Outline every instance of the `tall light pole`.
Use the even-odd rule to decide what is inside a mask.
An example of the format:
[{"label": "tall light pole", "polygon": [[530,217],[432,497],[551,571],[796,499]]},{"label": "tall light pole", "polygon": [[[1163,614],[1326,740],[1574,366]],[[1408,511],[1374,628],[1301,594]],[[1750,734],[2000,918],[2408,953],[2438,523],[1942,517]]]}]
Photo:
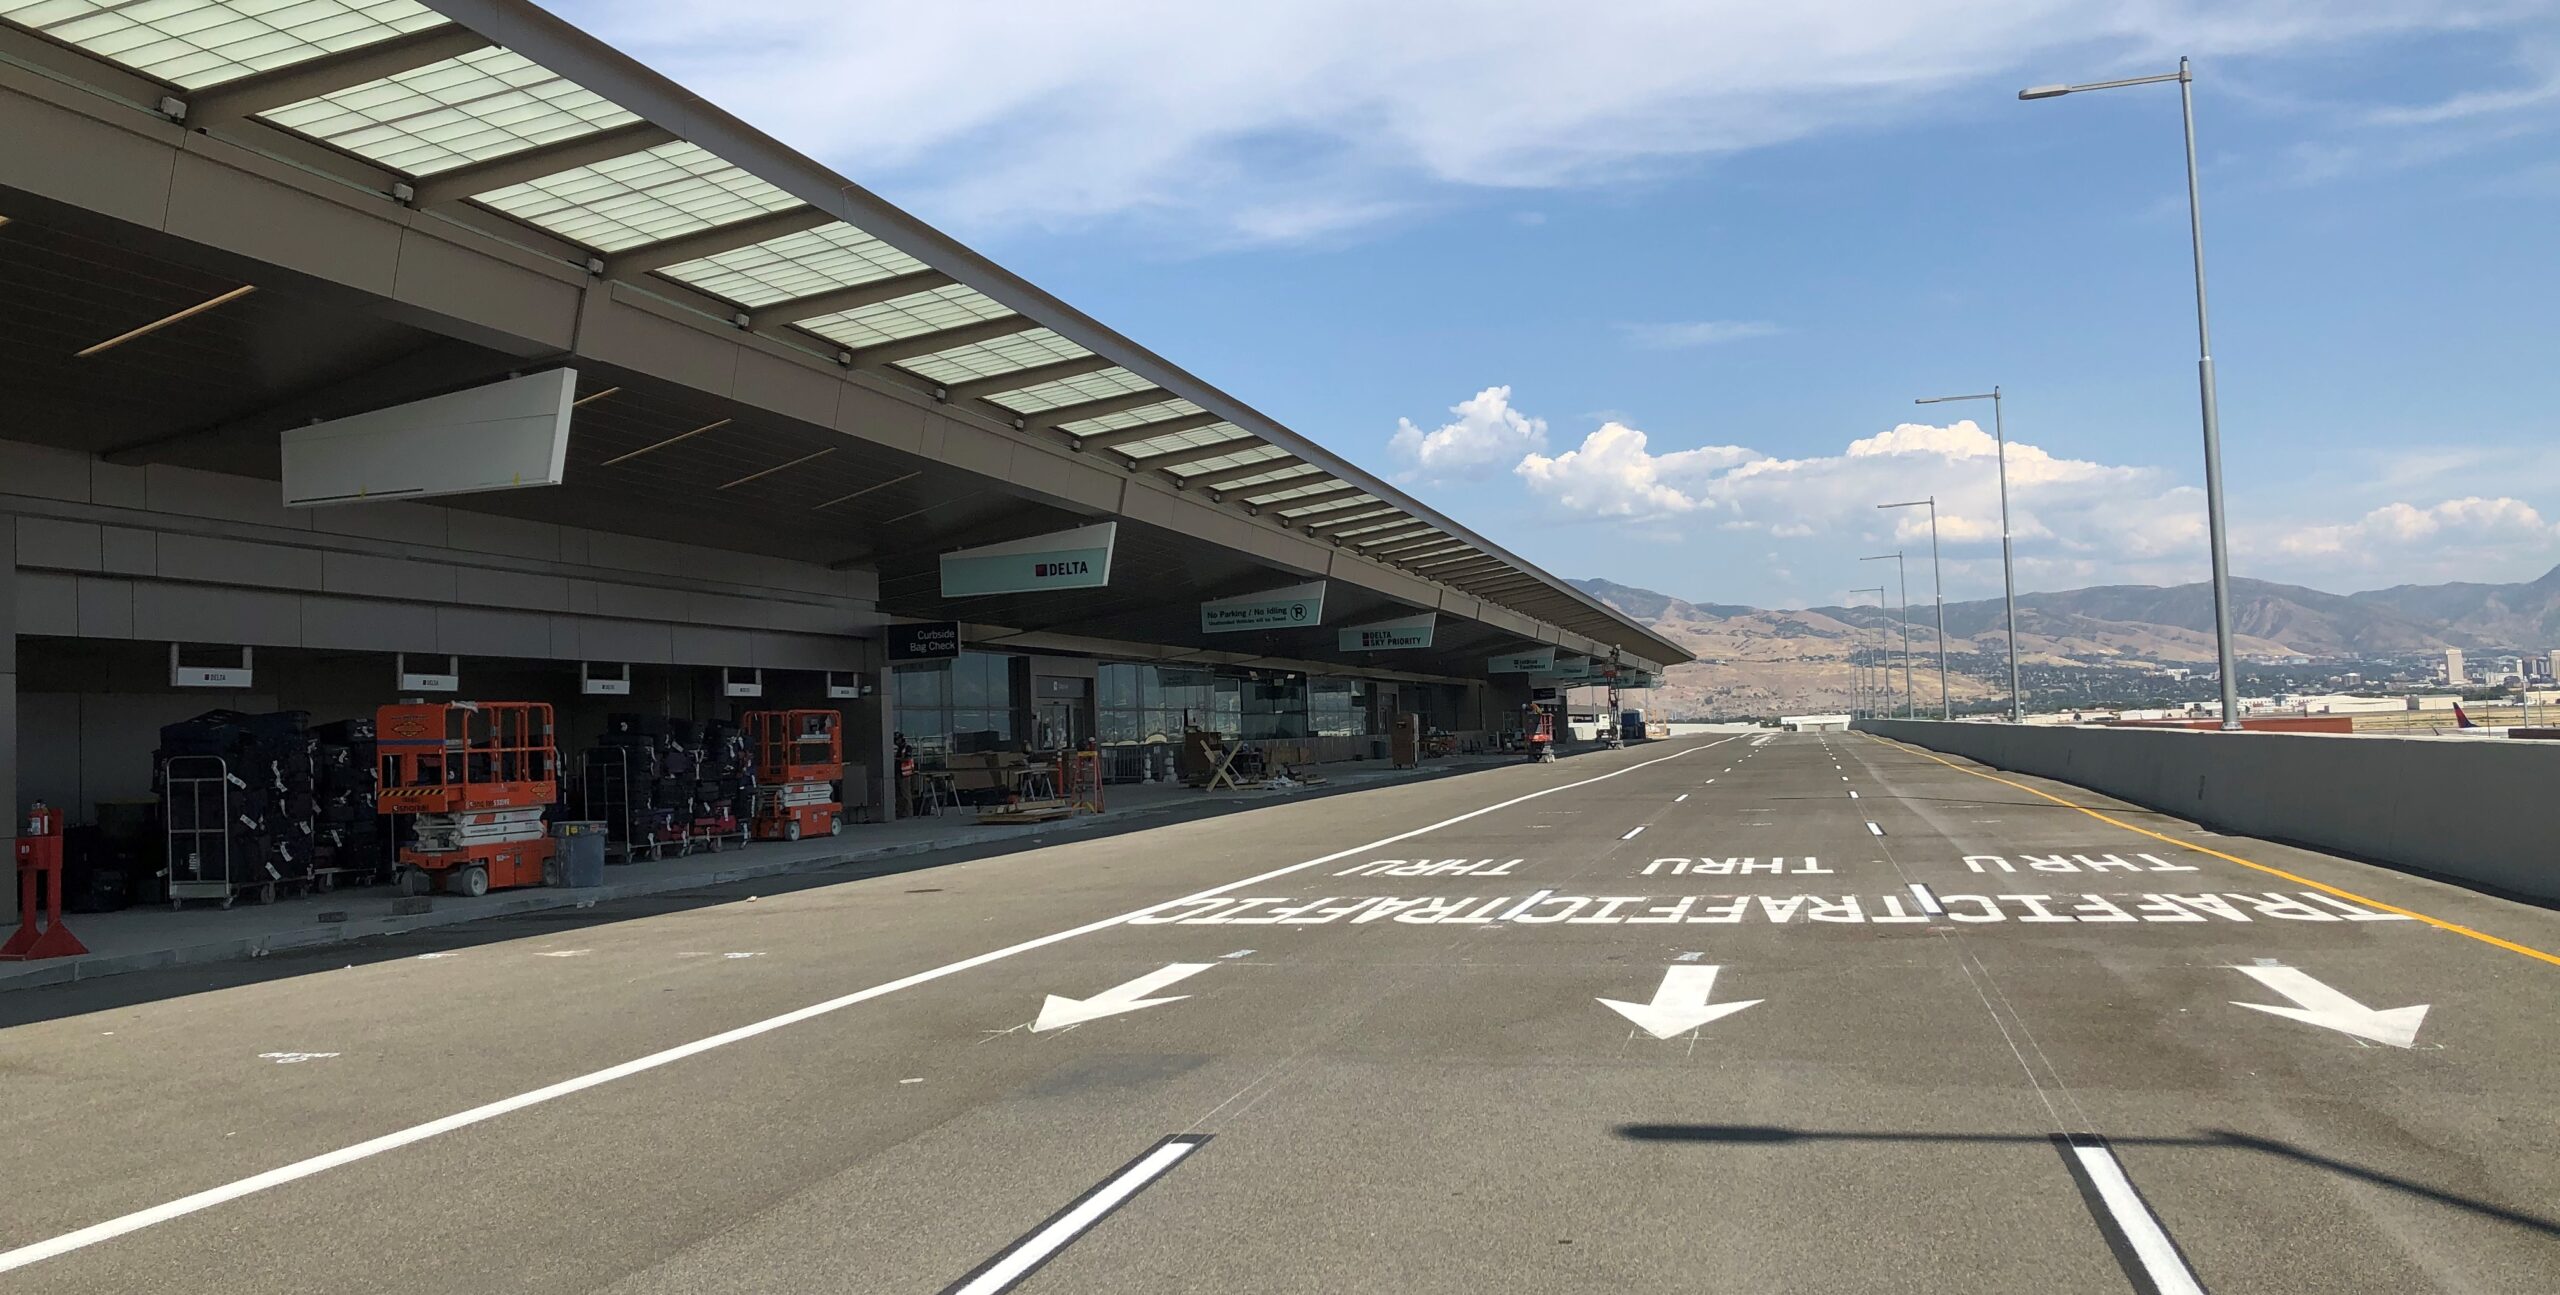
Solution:
[{"label": "tall light pole", "polygon": [[[1883,716],[1890,718],[1893,712],[1894,700],[1889,658],[1880,658],[1884,662],[1882,668],[1876,672],[1880,676],[1883,699]],[[1888,609],[1887,591],[1884,586],[1853,589],[1851,593],[1873,592],[1877,595],[1880,613]],[[1878,634],[1880,645],[1887,640],[1881,627]]]},{"label": "tall light pole", "polygon": [[1911,678],[1911,658],[1908,628],[1908,603],[1907,570],[1902,551],[1877,555],[1860,559],[1864,561],[1892,560],[1896,562],[1901,591],[1900,625],[1903,668],[1903,709],[1906,717],[1916,716],[1916,695]]},{"label": "tall light pole", "polygon": [[1934,495],[1923,500],[1881,504],[1876,507],[1886,510],[1925,505],[1928,510],[1932,548],[1933,599],[1935,603],[1938,659],[1941,688],[1941,720],[1951,719],[1951,705],[1948,682],[1948,665],[1944,619],[1943,585]]},{"label": "tall light pole", "polygon": [[2188,58],[2182,57],[2175,73],[2092,83],[2038,86],[2018,92],[2021,100],[2047,99],[2073,93],[2175,81],[2178,85],[2183,117],[2199,347],[2198,369],[2211,562],[2223,731],[2241,729],[2233,641],[2215,373],[2210,344],[2204,255],[2201,234],[2200,191],[2192,95],[2192,74]]},{"label": "tall light pole", "polygon": [[2014,723],[2022,722],[2022,697],[2019,680],[2012,542],[2005,460],[2005,432],[2001,387],[1995,386],[1986,393],[1914,399],[1920,405],[1988,400],[1994,404],[1995,436],[1998,470],[2010,693],[2010,720]]}]

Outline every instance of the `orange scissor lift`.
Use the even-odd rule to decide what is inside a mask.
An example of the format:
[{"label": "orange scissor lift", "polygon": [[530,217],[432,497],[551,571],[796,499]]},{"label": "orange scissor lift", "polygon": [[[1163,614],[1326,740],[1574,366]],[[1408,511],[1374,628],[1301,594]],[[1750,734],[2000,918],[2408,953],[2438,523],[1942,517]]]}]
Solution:
[{"label": "orange scissor lift", "polygon": [[793,709],[747,712],[741,720],[754,757],[757,783],[752,833],[756,839],[796,841],[810,835],[836,835],[841,831],[842,809],[833,785],[843,774],[841,713],[824,709]]},{"label": "orange scissor lift", "polygon": [[554,848],[542,819],[558,790],[552,707],[546,703],[403,703],[381,707],[377,712],[376,741],[380,764],[377,807],[382,814],[414,815],[416,843],[399,851],[402,893],[418,896],[437,889],[476,897],[492,889],[541,885]]}]

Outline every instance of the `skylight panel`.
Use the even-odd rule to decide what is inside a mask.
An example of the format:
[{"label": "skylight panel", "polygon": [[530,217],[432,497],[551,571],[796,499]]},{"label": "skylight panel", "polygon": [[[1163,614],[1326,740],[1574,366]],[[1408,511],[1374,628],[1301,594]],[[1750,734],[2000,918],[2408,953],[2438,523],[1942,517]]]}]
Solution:
[{"label": "skylight panel", "polygon": [[445,18],[413,0],[0,0],[0,17],[124,66],[188,89],[203,88],[446,24]]},{"label": "skylight panel", "polygon": [[660,274],[752,310],[774,303],[924,270],[925,264],[852,225],[839,222],[661,269]]},{"label": "skylight panel", "polygon": [[854,349],[928,334],[1012,314],[1009,308],[965,285],[954,284],[848,311],[800,321],[798,326]]},{"label": "skylight panel", "polygon": [[901,367],[929,380],[947,385],[987,378],[1065,360],[1082,358],[1092,353],[1045,328],[984,343],[965,346],[901,362]]},{"label": "skylight panel", "polygon": [[1125,370],[1115,368],[1043,384],[1003,394],[1000,403],[1016,412],[1028,414],[1147,389],[1156,385]]},{"label": "skylight panel", "polygon": [[1212,445],[1236,439],[1243,434],[1242,429],[1228,423],[1219,423],[1204,428],[1155,437],[1114,447],[1113,452],[1131,458],[1144,458],[1156,454]]},{"label": "skylight panel", "polygon": [[1115,414],[1079,420],[1062,425],[1063,430],[1079,436],[1088,436],[1165,421],[1202,412],[1199,406],[1187,400],[1174,399]]},{"label": "skylight panel", "polygon": [[635,122],[638,116],[506,49],[491,48],[261,114],[261,119],[338,147],[391,169],[418,177]]},{"label": "skylight panel", "polygon": [[476,201],[580,245],[607,252],[654,243],[800,205],[798,199],[693,144],[681,141],[474,196]]}]

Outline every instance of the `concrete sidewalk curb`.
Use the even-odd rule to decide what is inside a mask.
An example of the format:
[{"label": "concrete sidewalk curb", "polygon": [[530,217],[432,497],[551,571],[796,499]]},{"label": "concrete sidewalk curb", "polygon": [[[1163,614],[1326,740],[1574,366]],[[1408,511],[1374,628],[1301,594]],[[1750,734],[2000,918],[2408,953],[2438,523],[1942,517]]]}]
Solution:
[{"label": "concrete sidewalk curb", "polygon": [[[95,954],[31,964],[0,964],[0,993],[97,979],[125,973],[242,959],[541,911],[581,907],[660,894],[700,890],[751,879],[828,871],[865,863],[1042,836],[1079,835],[1160,818],[1204,818],[1257,806],[1259,799],[1247,801],[1218,800],[1201,804],[1172,804],[1047,823],[977,829],[969,838],[920,841],[737,866],[713,872],[657,877],[582,889],[540,888],[506,894],[491,901],[413,915],[358,920],[119,954]],[[1335,794],[1502,765],[1492,761],[1427,767],[1307,790]],[[1273,792],[1269,804],[1291,798],[1289,793]]]},{"label": "concrete sidewalk curb", "polygon": [[1193,807],[1171,806],[1069,821],[994,828],[964,840],[922,841],[739,866],[713,872],[660,877],[579,889],[548,887],[528,890],[485,904],[431,910],[423,914],[326,924],[286,931],[121,954],[84,956],[25,965],[25,969],[0,973],[0,992],[93,980],[117,974],[245,958],[541,911],[580,907],[659,894],[707,889],[750,879],[827,871],[854,865],[1043,835],[1081,834],[1103,826],[1123,826]]}]

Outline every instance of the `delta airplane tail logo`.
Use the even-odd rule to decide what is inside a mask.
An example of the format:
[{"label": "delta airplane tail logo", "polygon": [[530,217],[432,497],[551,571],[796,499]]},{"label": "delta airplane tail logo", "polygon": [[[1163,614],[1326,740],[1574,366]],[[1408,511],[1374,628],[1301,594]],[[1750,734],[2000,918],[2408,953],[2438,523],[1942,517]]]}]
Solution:
[{"label": "delta airplane tail logo", "polygon": [[2475,729],[2481,727],[2470,718],[2457,701],[2452,708],[2459,728],[2464,729]]}]

